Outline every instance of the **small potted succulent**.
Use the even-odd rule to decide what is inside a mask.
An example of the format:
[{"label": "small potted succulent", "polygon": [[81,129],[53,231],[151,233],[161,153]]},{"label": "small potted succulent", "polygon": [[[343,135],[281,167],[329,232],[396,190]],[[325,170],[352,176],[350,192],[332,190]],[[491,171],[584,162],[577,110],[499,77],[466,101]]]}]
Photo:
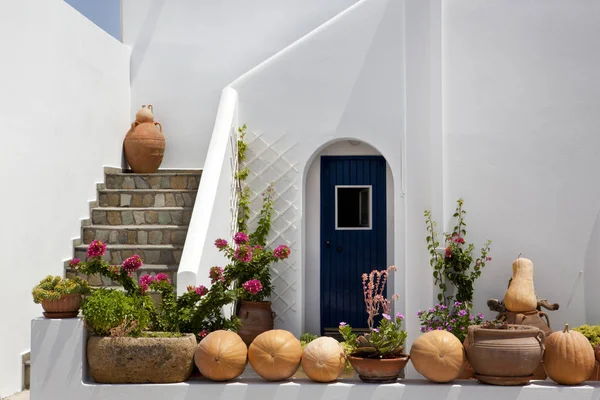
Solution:
[{"label": "small potted succulent", "polygon": [[90,293],[90,288],[87,282],[77,277],[69,279],[56,276],[49,275],[33,288],[32,293],[34,303],[41,304],[45,312],[43,313],[46,318],[73,318],[77,316],[82,300],[82,295]]},{"label": "small potted succulent", "polygon": [[[339,326],[339,331],[345,341],[349,354],[348,358],[353,368],[364,382],[381,383],[395,382],[402,372],[410,357],[403,353],[404,345],[407,335],[402,328],[404,317],[400,312],[394,317],[390,315],[391,307],[391,300],[385,298],[383,294],[389,272],[396,269],[393,266],[381,271],[374,270],[369,274],[362,274],[362,280],[365,303],[368,319],[369,333],[358,336],[352,332],[351,326],[342,321]],[[375,327],[375,319],[381,313],[382,317],[377,327]],[[399,296],[395,295],[391,298],[395,299]]]}]

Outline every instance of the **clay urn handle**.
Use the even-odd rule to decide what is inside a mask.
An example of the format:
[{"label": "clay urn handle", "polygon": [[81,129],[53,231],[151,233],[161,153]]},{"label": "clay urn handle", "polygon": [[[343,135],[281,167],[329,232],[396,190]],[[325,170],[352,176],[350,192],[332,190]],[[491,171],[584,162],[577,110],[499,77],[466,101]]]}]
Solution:
[{"label": "clay urn handle", "polygon": [[545,350],[545,346],[544,344],[546,336],[544,332],[540,330],[539,331],[536,335],[536,340],[538,341],[542,352]]},{"label": "clay urn handle", "polygon": [[160,123],[156,122],[154,122],[155,126],[157,126],[160,132],[162,132],[162,125]]},{"label": "clay urn handle", "polygon": [[469,326],[468,329],[468,333],[467,338],[471,346],[475,344],[475,332],[477,329],[481,329],[482,328]]},{"label": "clay urn handle", "polygon": [[549,317],[545,312],[541,312],[540,310],[539,314],[540,318],[544,318],[546,319],[546,323],[551,330],[551,327]]},{"label": "clay urn handle", "polygon": [[146,108],[150,108],[149,109],[154,115],[153,106],[151,104],[146,106],[148,107]]}]

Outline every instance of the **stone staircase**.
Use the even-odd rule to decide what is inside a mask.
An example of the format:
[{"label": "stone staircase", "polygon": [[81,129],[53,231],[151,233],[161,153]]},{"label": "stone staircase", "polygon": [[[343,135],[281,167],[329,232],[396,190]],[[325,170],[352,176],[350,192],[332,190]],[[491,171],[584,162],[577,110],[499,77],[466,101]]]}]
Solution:
[{"label": "stone staircase", "polygon": [[[176,276],[201,175],[201,170],[179,171],[159,171],[153,174],[135,174],[107,168],[105,172],[105,183],[98,185],[98,201],[90,203],[90,219],[82,221],[82,237],[74,242],[74,257],[85,260],[87,247],[94,240],[101,240],[107,244],[107,251],[104,258],[112,264],[121,264],[123,260],[135,254],[143,258],[144,265],[133,275],[136,280],[141,276],[147,274],[153,275],[163,272],[176,284]],[[118,284],[100,276],[81,276],[87,279],[92,286],[103,287],[117,286]],[[70,269],[66,263],[66,277],[72,276],[77,273]]]}]

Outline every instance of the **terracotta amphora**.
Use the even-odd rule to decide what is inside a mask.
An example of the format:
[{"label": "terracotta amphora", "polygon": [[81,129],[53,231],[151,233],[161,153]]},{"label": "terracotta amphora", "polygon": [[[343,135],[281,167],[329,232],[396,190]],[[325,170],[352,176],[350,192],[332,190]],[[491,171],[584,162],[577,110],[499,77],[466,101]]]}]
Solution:
[{"label": "terracotta amphora", "polygon": [[136,114],[136,121],[141,123],[150,122],[154,122],[153,107],[152,105],[143,105],[140,109]]},{"label": "terracotta amphora", "polygon": [[248,346],[249,346],[258,335],[274,328],[274,317],[275,315],[271,308],[271,302],[265,301],[248,301],[242,300],[241,305],[237,314],[241,321],[241,326],[238,331],[239,335]]},{"label": "terracotta amphora", "polygon": [[125,156],[129,165],[134,173],[154,173],[158,170],[163,158],[165,147],[165,139],[162,130],[161,124],[157,122],[145,122],[141,123],[136,121],[132,124],[132,128],[128,133],[124,141],[124,146]]}]

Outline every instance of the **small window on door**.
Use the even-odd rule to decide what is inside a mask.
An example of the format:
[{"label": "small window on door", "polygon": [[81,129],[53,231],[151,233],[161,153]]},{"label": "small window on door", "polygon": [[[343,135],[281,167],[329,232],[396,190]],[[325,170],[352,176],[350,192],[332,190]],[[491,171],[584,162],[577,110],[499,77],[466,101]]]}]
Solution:
[{"label": "small window on door", "polygon": [[335,187],[336,215],[336,230],[343,230],[361,229],[366,230],[372,229],[371,222],[372,207],[371,190],[371,186],[351,186],[346,185]]}]

